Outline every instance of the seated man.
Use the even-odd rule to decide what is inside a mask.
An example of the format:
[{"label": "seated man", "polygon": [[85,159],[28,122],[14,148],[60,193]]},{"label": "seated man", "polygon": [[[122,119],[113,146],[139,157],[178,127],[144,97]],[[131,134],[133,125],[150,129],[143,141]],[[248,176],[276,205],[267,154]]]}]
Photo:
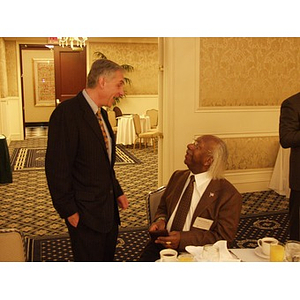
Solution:
[{"label": "seated man", "polygon": [[168,230],[168,236],[160,236],[153,241],[149,242],[140,257],[140,261],[154,261],[160,258],[159,252],[163,249],[168,248],[175,249],[180,252],[185,250],[186,245],[201,246],[207,244],[212,244],[219,240],[226,240],[229,244],[234,240],[239,222],[242,205],[242,198],[239,192],[235,189],[233,185],[223,178],[223,174],[225,170],[228,156],[226,144],[216,136],[208,135],[200,136],[193,144],[188,144],[184,162],[190,170],[175,171],[171,177],[158,207],[154,220],[149,229],[150,232],[166,229]]}]

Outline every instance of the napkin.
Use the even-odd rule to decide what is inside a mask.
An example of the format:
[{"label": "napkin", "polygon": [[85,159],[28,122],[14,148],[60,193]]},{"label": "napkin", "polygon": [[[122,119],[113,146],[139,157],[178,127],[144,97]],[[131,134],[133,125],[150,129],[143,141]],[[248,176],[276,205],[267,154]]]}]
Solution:
[{"label": "napkin", "polygon": [[[219,261],[224,262],[240,262],[241,260],[235,257],[228,251],[227,246],[227,241],[225,240],[222,240],[218,241],[213,245],[219,249]],[[195,261],[204,261],[202,257],[203,246],[186,246],[185,249],[186,251],[194,256]]]}]

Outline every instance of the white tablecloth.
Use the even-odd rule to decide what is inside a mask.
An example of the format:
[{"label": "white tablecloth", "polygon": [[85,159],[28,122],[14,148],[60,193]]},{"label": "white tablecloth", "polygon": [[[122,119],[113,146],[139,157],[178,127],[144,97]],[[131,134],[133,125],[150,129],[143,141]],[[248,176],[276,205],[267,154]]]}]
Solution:
[{"label": "white tablecloth", "polygon": [[289,166],[290,148],[286,149],[284,149],[280,146],[275,164],[271,179],[269,186],[269,188],[281,195],[286,195],[284,196],[289,197],[290,193],[289,182]]},{"label": "white tablecloth", "polygon": [[255,254],[256,249],[245,248],[243,249],[230,249],[231,253],[232,252],[239,258],[244,262],[268,262],[269,260],[270,259],[263,258]]},{"label": "white tablecloth", "polygon": [[[117,118],[118,120],[118,128],[116,142],[118,144],[128,145],[132,145],[134,142],[136,138],[133,116],[134,115],[124,115],[122,116]],[[151,127],[150,120],[149,116],[140,116],[141,126],[141,132],[144,132],[149,131]]]}]

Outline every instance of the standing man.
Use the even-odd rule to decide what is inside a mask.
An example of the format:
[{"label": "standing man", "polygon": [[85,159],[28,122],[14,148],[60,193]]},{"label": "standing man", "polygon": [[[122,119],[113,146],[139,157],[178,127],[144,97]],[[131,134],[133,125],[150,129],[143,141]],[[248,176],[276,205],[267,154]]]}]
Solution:
[{"label": "standing man", "polygon": [[100,59],[95,61],[92,66],[87,78],[87,87],[75,97],[61,103],[54,111],[50,117],[45,167],[48,184],[54,207],[66,223],[70,235],[73,253],[75,261],[113,261],[120,221],[118,206],[123,209],[128,208],[128,201],[121,188],[114,172],[115,154],[115,144],[114,135],[106,113],[102,106],[111,107],[115,98],[123,95],[124,79],[122,67],[112,61]]},{"label": "standing man", "polygon": [[290,159],[289,184],[291,190],[289,202],[289,210],[290,232],[290,239],[300,241],[300,235],[299,231],[300,225],[300,92],[286,99],[282,104],[281,109],[279,131],[280,143],[283,148],[291,148]]},{"label": "standing man", "polygon": [[187,166],[189,170],[179,170],[174,172],[170,179],[159,205],[152,224],[149,229],[150,233],[159,230],[167,229],[169,236],[160,236],[154,242],[150,241],[141,255],[140,261],[156,261],[160,256],[159,252],[165,248],[171,248],[180,251],[185,251],[185,247],[189,245],[200,246],[207,244],[212,244],[219,240],[227,240],[229,244],[234,240],[238,227],[242,205],[242,199],[241,194],[237,191],[233,185],[223,178],[223,172],[225,171],[227,160],[227,148],[225,143],[217,137],[212,135],[205,135],[198,138],[194,143],[188,144],[184,162]]}]

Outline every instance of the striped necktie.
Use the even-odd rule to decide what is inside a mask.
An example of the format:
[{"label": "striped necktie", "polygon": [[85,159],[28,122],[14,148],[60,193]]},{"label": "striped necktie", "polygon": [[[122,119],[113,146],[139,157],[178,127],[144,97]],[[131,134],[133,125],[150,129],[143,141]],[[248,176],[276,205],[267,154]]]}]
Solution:
[{"label": "striped necktie", "polygon": [[106,131],[104,127],[101,111],[101,108],[98,108],[98,110],[96,114],[100,127],[102,132],[106,147],[108,153],[109,149],[109,144],[108,137]]},{"label": "striped necktie", "polygon": [[190,178],[190,181],[184,192],[177,209],[171,228],[171,231],[182,231],[183,228],[185,223],[188,212],[190,208],[191,201],[193,193],[195,179],[193,174]]}]

